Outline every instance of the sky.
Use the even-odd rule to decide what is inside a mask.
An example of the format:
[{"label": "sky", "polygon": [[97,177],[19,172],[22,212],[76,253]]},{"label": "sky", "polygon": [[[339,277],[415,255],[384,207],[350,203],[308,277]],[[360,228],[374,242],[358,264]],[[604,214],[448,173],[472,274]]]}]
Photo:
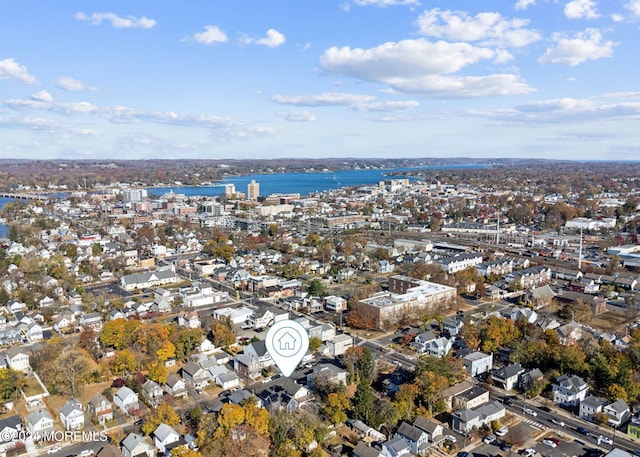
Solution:
[{"label": "sky", "polygon": [[640,17],[640,0],[172,0],[101,1],[1,0],[0,5],[0,158],[57,159],[220,159],[356,157],[404,157],[535,158],[581,160],[640,160],[640,88],[638,52]]}]

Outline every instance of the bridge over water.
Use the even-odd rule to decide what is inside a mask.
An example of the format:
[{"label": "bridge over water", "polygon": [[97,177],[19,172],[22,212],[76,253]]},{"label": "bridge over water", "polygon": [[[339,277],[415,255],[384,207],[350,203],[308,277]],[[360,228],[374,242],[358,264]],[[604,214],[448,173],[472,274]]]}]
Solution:
[{"label": "bridge over water", "polygon": [[14,193],[0,192],[0,198],[4,198],[24,200],[34,200],[47,201],[51,198],[46,195],[31,194],[25,193]]}]

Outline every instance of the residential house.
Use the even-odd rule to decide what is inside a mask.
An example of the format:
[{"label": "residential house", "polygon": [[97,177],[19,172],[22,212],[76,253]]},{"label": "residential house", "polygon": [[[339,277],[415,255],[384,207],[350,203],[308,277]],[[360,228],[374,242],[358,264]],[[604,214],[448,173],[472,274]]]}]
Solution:
[{"label": "residential house", "polygon": [[234,358],[234,369],[237,373],[250,379],[256,379],[260,377],[262,370],[261,365],[258,359],[245,354],[240,354]]},{"label": "residential house", "polygon": [[535,368],[531,370],[526,370],[519,376],[518,383],[518,388],[522,391],[526,391],[533,387],[535,382],[543,380],[544,376],[541,370]]},{"label": "residential house", "polygon": [[156,449],[146,441],[144,437],[135,433],[131,433],[121,441],[120,447],[123,457],[156,457]]},{"label": "residential house", "polygon": [[159,405],[162,400],[164,393],[164,391],[160,385],[151,379],[147,379],[143,384],[140,389],[142,396],[147,402],[150,406],[155,407]]},{"label": "residential house", "polygon": [[489,373],[493,366],[493,354],[487,354],[477,351],[479,352],[474,352],[463,357],[462,361],[465,368],[470,376],[474,377],[485,373]]},{"label": "residential house", "polygon": [[326,346],[327,351],[327,355],[332,355],[330,356],[336,357],[345,353],[347,349],[348,349],[354,345],[352,336],[345,334],[337,334],[333,341],[329,341]]},{"label": "residential house", "polygon": [[562,375],[556,379],[556,382],[552,384],[553,398],[554,403],[564,406],[571,407],[578,407],[580,402],[585,399],[589,392],[589,387],[585,380],[578,376],[574,375]]},{"label": "residential house", "polygon": [[584,420],[594,422],[598,416],[602,414],[605,403],[606,405],[606,400],[592,395],[589,395],[582,400],[579,405],[579,417]]},{"label": "residential house", "polygon": [[521,374],[526,371],[520,364],[514,363],[498,369],[491,371],[491,377],[495,384],[505,390],[512,390],[517,384]]},{"label": "residential house", "polygon": [[307,375],[307,386],[312,390],[318,381],[323,385],[330,383],[337,385],[341,383],[346,385],[347,383],[348,372],[332,364],[325,363],[323,364],[319,364],[314,367],[312,372]]},{"label": "residential house", "polygon": [[85,418],[82,405],[77,399],[73,398],[67,401],[60,410],[60,419],[66,430],[76,430],[84,428],[85,424]]},{"label": "residential house", "polygon": [[154,430],[153,435],[154,444],[160,453],[165,453],[180,444],[180,435],[170,426],[162,423]]},{"label": "residential house", "polygon": [[90,417],[96,419],[101,425],[108,421],[113,420],[113,408],[112,404],[105,396],[100,393],[96,393],[89,401],[87,405],[87,411]]},{"label": "residential house", "polygon": [[79,319],[79,324],[84,327],[84,326],[93,328],[94,330],[99,331],[102,329],[103,322],[101,314],[97,312],[92,312],[94,313],[89,313],[81,315]]},{"label": "residential house", "polygon": [[182,371],[182,376],[186,383],[197,389],[203,388],[209,384],[210,379],[208,371],[204,369],[199,365],[191,361],[189,361],[183,366]]},{"label": "residential house", "polygon": [[135,411],[139,409],[139,402],[138,395],[134,391],[127,387],[123,386],[115,393],[114,398],[114,404],[127,414],[130,414]]},{"label": "residential house", "polygon": [[333,295],[324,297],[324,305],[326,310],[332,312],[339,313],[347,310],[347,301],[345,298]]},{"label": "residential house", "polygon": [[576,322],[572,321],[568,323],[560,326],[555,329],[555,330],[561,343],[565,345],[573,343],[581,339],[583,334],[582,325]]},{"label": "residential house", "polygon": [[457,317],[450,316],[445,319],[443,324],[443,328],[444,332],[448,334],[451,337],[458,336],[464,324],[462,320]]},{"label": "residential house", "polygon": [[165,385],[165,391],[169,394],[176,398],[181,397],[188,397],[188,392],[185,380],[180,377],[174,373],[168,375]]},{"label": "residential house", "polygon": [[22,347],[16,346],[12,346],[5,351],[4,357],[8,364],[11,369],[25,373],[31,372],[31,368],[28,354],[27,349]]},{"label": "residential house", "polygon": [[630,408],[628,404],[621,399],[617,400],[603,407],[603,412],[608,419],[608,424],[613,427],[618,428],[629,419],[630,415]]},{"label": "residential house", "polygon": [[488,403],[490,399],[488,390],[478,386],[474,386],[461,392],[452,398],[452,410],[465,409],[473,409],[483,404]]},{"label": "residential house", "polygon": [[489,424],[493,421],[501,419],[505,414],[505,409],[501,402],[497,401],[493,401],[482,405],[474,410],[466,409],[458,410],[452,414],[452,430],[465,434],[475,428],[479,428]]},{"label": "residential house", "polygon": [[273,312],[267,308],[263,307],[254,311],[250,317],[249,322],[255,330],[259,330],[268,328],[274,321],[275,316]]},{"label": "residential house", "polygon": [[166,284],[176,283],[180,281],[180,276],[175,273],[175,268],[172,264],[167,266],[159,267],[154,271],[143,273],[138,273],[126,275],[121,278],[121,285],[124,289],[129,291],[137,289],[150,288],[160,286]]},{"label": "residential house", "polygon": [[411,445],[401,437],[397,436],[392,439],[382,443],[382,455],[385,457],[400,457],[404,455],[411,456]]},{"label": "residential house", "polygon": [[224,390],[228,390],[240,386],[240,378],[235,372],[231,371],[226,371],[228,372],[218,374],[214,378],[215,383],[219,386]]},{"label": "residential house", "polygon": [[54,319],[53,327],[59,334],[69,329],[75,322],[75,316],[71,313],[62,313]]},{"label": "residential house", "polygon": [[260,340],[252,343],[245,347],[244,354],[250,357],[255,359],[259,362],[261,369],[270,367],[275,364],[271,356],[267,350],[266,345],[264,340]]},{"label": "residential house", "polygon": [[0,454],[14,449],[19,441],[19,435],[23,430],[23,426],[21,418],[18,414],[0,419]]},{"label": "residential house", "polygon": [[53,432],[54,428],[54,421],[47,409],[35,411],[26,416],[26,425],[29,432],[34,441],[40,441],[44,439],[46,434]]},{"label": "residential house", "polygon": [[605,297],[592,295],[574,291],[562,290],[556,295],[556,298],[559,302],[572,304],[573,303],[581,302],[590,306],[594,314],[599,314],[604,312],[608,309]]},{"label": "residential house", "polygon": [[365,439],[369,441],[381,442],[386,440],[387,438],[385,435],[359,420],[348,420],[347,423],[352,429],[353,431],[357,433],[359,437]]},{"label": "residential house", "polygon": [[430,443],[437,444],[441,443],[444,436],[444,427],[440,424],[426,418],[422,416],[417,416],[415,420],[413,425],[426,432],[428,435]]},{"label": "residential house", "polygon": [[395,437],[400,437],[409,443],[413,455],[424,455],[430,445],[429,440],[429,434],[415,426],[403,421],[395,434]]},{"label": "residential house", "polygon": [[355,448],[353,449],[352,454],[353,457],[382,457],[381,451],[380,451],[370,446],[363,441],[359,441]]}]

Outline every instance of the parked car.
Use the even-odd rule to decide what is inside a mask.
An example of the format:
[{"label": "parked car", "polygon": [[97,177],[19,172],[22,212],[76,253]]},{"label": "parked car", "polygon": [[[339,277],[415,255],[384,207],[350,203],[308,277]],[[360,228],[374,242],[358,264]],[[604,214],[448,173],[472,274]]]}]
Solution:
[{"label": "parked car", "polygon": [[511,444],[505,442],[501,442],[499,446],[501,450],[506,452],[511,450],[512,446]]},{"label": "parked car", "polygon": [[598,438],[599,441],[610,445],[613,445],[613,441],[610,437],[602,435],[601,434]]},{"label": "parked car", "polygon": [[565,423],[554,418],[553,419],[552,417],[551,422],[562,427],[566,426],[565,425]]},{"label": "parked car", "polygon": [[58,452],[62,449],[60,445],[55,445],[53,446],[47,450],[47,454],[52,454]]},{"label": "parked car", "polygon": [[511,398],[507,397],[504,400],[504,404],[508,406],[512,406],[513,404],[513,400]]},{"label": "parked car", "polygon": [[557,445],[559,446],[561,443],[561,442],[558,438],[554,437],[549,437],[548,439],[552,441]]},{"label": "parked car", "polygon": [[451,435],[446,435],[444,438],[444,439],[453,443],[455,443],[457,440],[455,436]]},{"label": "parked car", "polygon": [[469,453],[465,451],[460,451],[462,452],[458,452],[457,457],[468,457],[469,455]]},{"label": "parked car", "polygon": [[576,428],[576,430],[577,432],[586,436],[590,436],[590,432],[585,428],[581,426],[580,426]]},{"label": "parked car", "polygon": [[508,427],[506,426],[502,426],[504,427],[499,428],[495,433],[496,436],[501,437],[505,436],[508,432]]},{"label": "parked car", "polygon": [[88,457],[94,454],[94,450],[88,449],[84,449],[86,450],[82,450],[79,455],[82,457]]},{"label": "parked car", "polygon": [[535,450],[531,448],[528,448],[521,451],[521,455],[522,455],[525,457],[532,457],[534,456],[536,452]]},{"label": "parked car", "polygon": [[496,440],[496,436],[492,434],[489,434],[491,435],[487,435],[484,439],[483,437],[483,443],[487,444],[491,444],[495,442]]},{"label": "parked car", "polygon": [[545,439],[541,441],[543,442],[542,443],[550,447],[555,448],[557,447],[557,444],[553,441],[549,439]]},{"label": "parked car", "polygon": [[537,417],[537,412],[532,409],[528,408],[527,407],[524,411],[526,415],[527,414],[530,415],[534,417]]}]

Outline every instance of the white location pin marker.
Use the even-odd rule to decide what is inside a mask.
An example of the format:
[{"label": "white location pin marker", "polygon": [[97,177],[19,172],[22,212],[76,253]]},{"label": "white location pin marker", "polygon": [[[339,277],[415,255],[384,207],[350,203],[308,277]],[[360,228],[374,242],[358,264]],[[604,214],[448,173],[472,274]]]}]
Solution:
[{"label": "white location pin marker", "polygon": [[275,323],[268,331],[265,340],[265,344],[268,352],[284,376],[289,377],[293,372],[308,350],[309,344],[309,337],[307,331],[300,323],[290,320],[286,320]]}]

